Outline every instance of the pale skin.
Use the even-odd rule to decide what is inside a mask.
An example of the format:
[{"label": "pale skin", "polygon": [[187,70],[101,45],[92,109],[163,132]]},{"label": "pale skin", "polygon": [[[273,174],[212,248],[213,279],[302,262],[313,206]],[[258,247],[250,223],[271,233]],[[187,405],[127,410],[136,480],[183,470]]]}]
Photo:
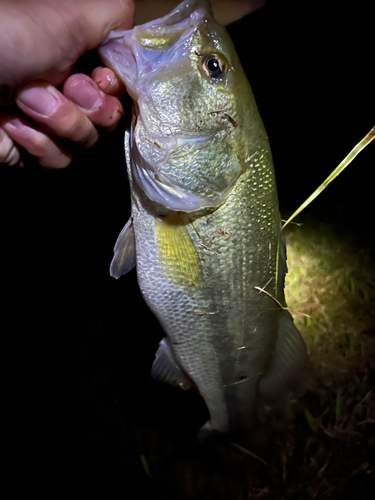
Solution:
[{"label": "pale skin", "polygon": [[[112,130],[119,122],[123,113],[120,98],[125,89],[109,68],[96,67],[90,76],[83,74],[71,74],[73,66],[84,53],[97,47],[110,31],[131,29],[134,23],[134,1],[127,0],[0,0],[0,163],[12,166],[24,164],[23,156],[25,151],[43,167],[57,169],[69,166],[76,148],[89,148],[95,144],[102,130]],[[221,23],[228,24],[257,8],[263,4],[263,0],[212,0],[214,14]],[[136,23],[142,23],[165,14],[180,2],[173,0],[135,0]],[[155,14],[150,8],[158,6]]]},{"label": "pale skin", "polygon": [[135,8],[131,0],[0,0],[0,163],[15,165],[20,163],[22,150],[26,151],[45,168],[64,168],[70,163],[74,149],[91,147],[98,139],[100,130],[111,130],[119,121],[122,115],[122,107],[118,97],[121,90],[112,72],[97,67],[90,77],[82,74],[71,75],[72,69],[77,60],[87,51],[96,48],[111,30],[132,29]]}]

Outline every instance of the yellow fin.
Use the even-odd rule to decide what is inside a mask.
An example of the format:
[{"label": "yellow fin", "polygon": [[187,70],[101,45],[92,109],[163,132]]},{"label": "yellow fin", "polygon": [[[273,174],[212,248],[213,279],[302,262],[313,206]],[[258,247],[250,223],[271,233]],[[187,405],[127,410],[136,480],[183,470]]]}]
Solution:
[{"label": "yellow fin", "polygon": [[185,225],[178,214],[171,214],[161,219],[156,219],[155,224],[155,240],[158,251],[159,263],[165,274],[174,284],[182,286],[197,286],[201,283],[202,275],[199,257],[192,239]]}]

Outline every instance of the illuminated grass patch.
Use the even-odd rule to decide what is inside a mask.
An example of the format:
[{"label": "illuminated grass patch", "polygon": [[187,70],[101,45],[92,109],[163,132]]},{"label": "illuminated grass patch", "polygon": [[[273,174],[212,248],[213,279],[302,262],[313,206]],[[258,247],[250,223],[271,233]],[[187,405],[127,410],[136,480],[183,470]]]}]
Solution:
[{"label": "illuminated grass patch", "polygon": [[286,297],[289,308],[307,315],[294,313],[294,320],[306,342],[316,377],[327,386],[347,380],[356,372],[361,371],[369,367],[373,368],[375,348],[375,268],[368,251],[354,248],[342,240],[328,227],[307,224],[299,227],[294,225],[288,227],[286,236],[288,248],[288,266],[289,270],[286,280]]}]

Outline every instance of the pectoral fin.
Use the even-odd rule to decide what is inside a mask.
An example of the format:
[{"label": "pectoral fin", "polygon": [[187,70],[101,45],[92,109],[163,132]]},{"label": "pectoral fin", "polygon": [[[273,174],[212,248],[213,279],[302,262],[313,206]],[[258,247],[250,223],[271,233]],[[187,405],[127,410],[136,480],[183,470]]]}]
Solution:
[{"label": "pectoral fin", "polygon": [[171,214],[161,219],[156,219],[155,224],[155,240],[158,253],[159,263],[165,274],[174,284],[182,286],[198,286],[201,282],[202,278],[200,260],[193,241],[185,225],[178,214]]},{"label": "pectoral fin", "polygon": [[175,362],[171,351],[165,339],[162,339],[156,354],[154,362],[152,366],[151,375],[155,380],[167,383],[170,385],[178,387],[186,390],[194,388],[193,384],[182,372]]},{"label": "pectoral fin", "polygon": [[128,273],[136,264],[135,245],[135,240],[132,222],[130,217],[117,239],[114,249],[114,256],[110,265],[110,275],[117,279],[124,274]]},{"label": "pectoral fin", "polygon": [[270,367],[260,382],[260,395],[263,402],[272,405],[278,405],[283,403],[288,395],[300,396],[304,393],[309,375],[310,362],[308,358],[305,344],[290,315],[287,311],[283,311],[280,322],[278,338]]}]

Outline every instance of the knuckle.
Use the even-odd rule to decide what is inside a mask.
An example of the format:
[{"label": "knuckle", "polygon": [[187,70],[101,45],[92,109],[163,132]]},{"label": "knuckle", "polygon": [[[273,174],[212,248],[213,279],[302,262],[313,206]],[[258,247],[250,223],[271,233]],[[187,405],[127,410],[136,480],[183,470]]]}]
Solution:
[{"label": "knuckle", "polygon": [[20,159],[20,154],[18,149],[13,140],[8,136],[4,130],[0,128],[0,164],[7,164],[11,166],[17,164]]},{"label": "knuckle", "polygon": [[50,154],[44,158],[40,157],[38,160],[41,166],[48,169],[64,169],[70,164],[72,160],[72,156],[61,150],[62,151],[57,151],[53,154]]},{"label": "knuckle", "polygon": [[30,153],[36,156],[40,156],[50,149],[51,141],[51,139],[46,135],[42,133],[32,133],[29,138],[30,142],[30,147],[28,148]]},{"label": "knuckle", "polygon": [[20,161],[20,152],[18,148],[17,148],[15,144],[10,151],[8,155],[5,160],[5,163],[11,166],[17,165]]},{"label": "knuckle", "polygon": [[82,113],[78,111],[78,113],[71,116],[67,116],[66,119],[61,121],[59,125],[59,133],[58,135],[83,147],[89,147],[95,143],[98,137],[98,134],[90,120]]},{"label": "knuckle", "polygon": [[80,133],[76,136],[77,138],[76,143],[77,141],[79,145],[84,148],[89,148],[93,146],[97,141],[99,136],[98,132],[90,121],[88,119],[88,126],[79,130]]},{"label": "knuckle", "polygon": [[46,168],[58,169],[67,167],[71,161],[71,156],[52,138],[42,133],[33,134],[33,142],[28,149],[29,153],[37,158],[40,165]]}]

